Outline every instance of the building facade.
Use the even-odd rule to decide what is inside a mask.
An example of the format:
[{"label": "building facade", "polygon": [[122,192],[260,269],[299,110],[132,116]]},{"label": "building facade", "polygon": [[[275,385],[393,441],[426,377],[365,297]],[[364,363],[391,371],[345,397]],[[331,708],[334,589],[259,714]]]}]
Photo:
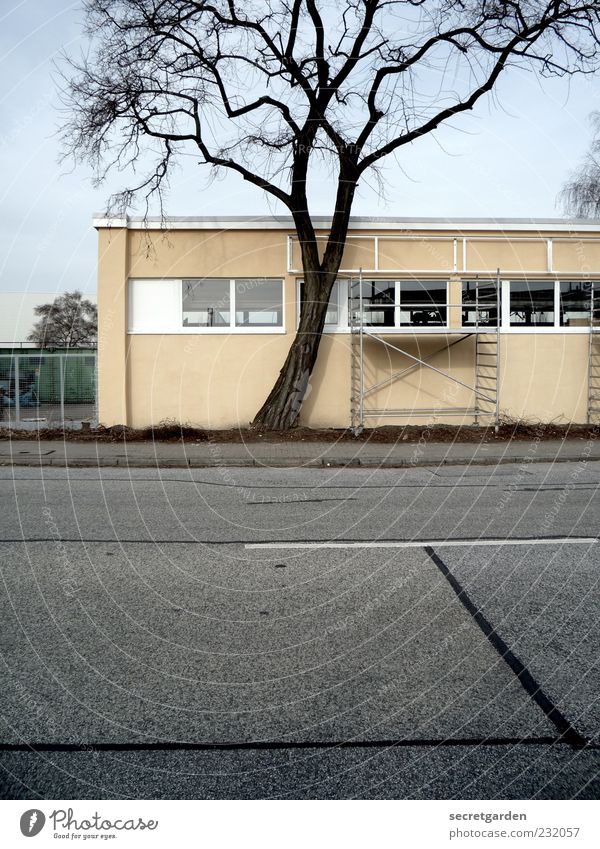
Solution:
[{"label": "building facade", "polygon": [[[600,222],[545,220],[404,220],[353,218],[338,280],[333,291],[317,363],[306,390],[299,423],[313,427],[372,427],[380,424],[527,422],[585,423],[596,415],[595,367],[600,311]],[[213,429],[248,425],[276,380],[296,330],[302,293],[302,273],[298,240],[290,218],[228,218],[210,219],[169,218],[168,222],[97,218],[94,222],[99,234],[98,306],[99,310],[98,363],[99,422],[140,427],[169,420]],[[317,219],[318,235],[325,242],[328,220]]]}]

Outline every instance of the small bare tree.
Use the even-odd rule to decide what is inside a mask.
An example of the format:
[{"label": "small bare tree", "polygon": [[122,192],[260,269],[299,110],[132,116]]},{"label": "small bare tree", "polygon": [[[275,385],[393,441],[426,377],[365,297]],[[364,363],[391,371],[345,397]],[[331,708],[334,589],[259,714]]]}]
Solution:
[{"label": "small bare tree", "polygon": [[42,347],[74,348],[95,346],[97,338],[97,306],[88,299],[84,299],[80,291],[69,292],[65,293],[49,303],[35,307],[35,314],[41,318],[36,322],[27,339]]},{"label": "small bare tree", "polygon": [[571,176],[565,185],[560,196],[566,212],[581,217],[600,216],[600,113],[593,113],[591,117],[593,126],[593,138],[591,146],[580,167]]},{"label": "small bare tree", "polygon": [[[295,0],[101,0],[86,2],[90,53],[81,60],[68,60],[65,93],[71,116],[63,131],[67,150],[94,165],[100,181],[111,167],[148,165],[144,178],[114,199],[126,208],[140,192],[148,200],[162,190],[177,156],[190,149],[215,172],[231,171],[270,195],[291,212],[300,244],[305,287],[298,330],[274,387],[254,420],[256,425],[285,430],[295,424],[319,348],[330,293],[340,267],[357,185],[380,161],[476,106],[510,65],[534,65],[545,75],[594,71],[598,63],[599,0]],[[333,173],[334,199],[329,236],[321,251],[309,209],[308,180],[312,168],[325,162]]]}]

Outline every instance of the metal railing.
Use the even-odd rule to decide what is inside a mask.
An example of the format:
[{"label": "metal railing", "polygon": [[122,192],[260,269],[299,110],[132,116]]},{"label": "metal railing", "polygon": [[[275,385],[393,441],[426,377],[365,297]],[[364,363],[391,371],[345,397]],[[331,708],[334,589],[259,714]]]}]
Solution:
[{"label": "metal railing", "polygon": [[0,354],[0,427],[25,429],[66,428],[81,428],[86,422],[91,426],[97,424],[97,364],[95,352],[75,352],[59,353],[42,351],[29,354]]}]

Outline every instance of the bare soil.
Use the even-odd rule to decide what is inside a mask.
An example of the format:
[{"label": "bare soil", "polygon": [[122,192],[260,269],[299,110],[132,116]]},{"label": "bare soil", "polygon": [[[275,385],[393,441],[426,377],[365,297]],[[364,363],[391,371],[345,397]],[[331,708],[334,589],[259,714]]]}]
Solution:
[{"label": "bare soil", "polygon": [[439,425],[407,426],[391,426],[366,429],[358,436],[350,429],[313,429],[300,427],[287,431],[272,431],[249,428],[222,430],[206,430],[183,425],[167,423],[152,427],[137,429],[121,426],[90,428],[85,430],[51,429],[31,431],[17,430],[0,427],[0,439],[25,440],[37,439],[46,440],[62,440],[76,442],[141,442],[148,441],[193,443],[210,441],[216,443],[280,442],[371,442],[392,444],[398,442],[417,442],[424,438],[431,442],[454,443],[470,443],[568,439],[587,439],[600,437],[600,425],[571,425],[506,423],[501,425],[496,433],[493,427]]}]

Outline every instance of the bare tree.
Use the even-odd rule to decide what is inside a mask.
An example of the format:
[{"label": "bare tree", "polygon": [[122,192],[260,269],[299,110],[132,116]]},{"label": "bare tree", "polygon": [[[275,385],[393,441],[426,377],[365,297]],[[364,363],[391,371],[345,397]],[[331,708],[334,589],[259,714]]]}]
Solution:
[{"label": "bare tree", "polygon": [[[68,152],[94,165],[100,181],[111,167],[148,164],[142,180],[113,199],[126,208],[140,192],[148,204],[153,194],[160,193],[178,156],[190,149],[215,172],[231,170],[285,206],[292,215],[301,248],[304,288],[298,330],[274,387],[255,418],[255,425],[287,429],[295,424],[318,351],[329,298],[342,258],[353,202],[359,181],[382,160],[469,110],[494,87],[502,72],[512,65],[528,64],[546,75],[593,71],[597,68],[600,0],[337,0],[124,0],[90,0],[86,3],[90,53],[81,60],[68,60],[65,93],[71,116],[63,133]],[[329,166],[335,186],[330,233],[321,250],[309,210],[307,185],[311,168]]]},{"label": "bare tree", "polygon": [[35,314],[41,318],[34,326],[32,331],[27,339],[45,348],[51,347],[70,348],[95,346],[97,337],[97,306],[88,299],[84,299],[81,292],[75,291],[70,293],[65,293],[51,302],[35,307]]},{"label": "bare tree", "polygon": [[600,215],[600,113],[593,113],[591,117],[593,126],[594,136],[591,146],[580,167],[573,173],[561,192],[560,198],[567,213],[582,217],[596,216]]}]

